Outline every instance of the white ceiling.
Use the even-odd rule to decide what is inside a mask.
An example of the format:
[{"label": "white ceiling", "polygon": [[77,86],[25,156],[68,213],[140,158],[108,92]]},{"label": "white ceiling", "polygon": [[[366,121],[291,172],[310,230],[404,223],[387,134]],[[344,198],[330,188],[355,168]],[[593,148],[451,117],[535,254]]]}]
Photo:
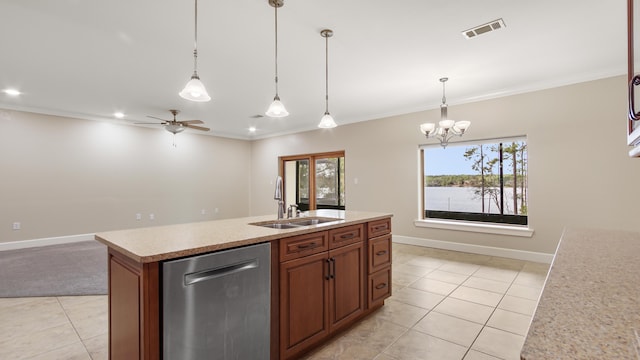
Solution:
[{"label": "white ceiling", "polygon": [[[329,81],[330,111],[339,125],[438,107],[442,97],[439,77],[448,76],[447,97],[449,105],[617,75],[626,73],[626,0],[395,0],[287,0],[278,11],[279,41],[279,94],[291,115],[283,119],[253,118],[265,112],[274,95],[274,10],[266,0],[198,1],[198,72],[213,99],[207,103],[193,103],[177,96],[193,72],[194,1],[187,0],[1,0],[0,5],[0,89],[16,88],[25,93],[16,99],[0,92],[0,108],[110,121],[117,110],[126,113],[126,122],[147,121],[146,114],[170,119],[169,108],[181,109],[178,120],[201,119],[212,129],[211,135],[245,139],[258,138],[315,129],[324,111],[325,43],[319,32],[325,27],[335,31],[329,41]],[[462,35],[462,31],[502,17],[507,27],[467,41]],[[257,128],[255,135],[248,132],[250,125]]]}]

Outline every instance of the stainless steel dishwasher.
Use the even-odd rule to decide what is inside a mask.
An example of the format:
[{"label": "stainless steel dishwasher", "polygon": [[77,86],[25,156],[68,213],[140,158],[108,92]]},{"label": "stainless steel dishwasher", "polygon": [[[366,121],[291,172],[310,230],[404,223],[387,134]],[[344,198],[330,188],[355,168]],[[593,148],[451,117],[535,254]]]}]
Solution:
[{"label": "stainless steel dishwasher", "polygon": [[270,353],[270,244],[266,243],[163,262],[162,267],[162,296],[163,360],[194,360],[213,359],[228,360],[232,359],[245,360],[269,359]]}]

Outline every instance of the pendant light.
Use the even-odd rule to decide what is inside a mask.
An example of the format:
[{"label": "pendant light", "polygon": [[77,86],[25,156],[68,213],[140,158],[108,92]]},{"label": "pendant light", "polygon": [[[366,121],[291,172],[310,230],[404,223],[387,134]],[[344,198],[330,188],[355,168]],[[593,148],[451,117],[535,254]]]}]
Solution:
[{"label": "pendant light", "polygon": [[439,79],[442,84],[443,89],[442,104],[440,105],[441,115],[441,119],[438,124],[440,127],[436,128],[434,123],[424,123],[420,125],[420,131],[428,138],[434,137],[440,141],[442,147],[446,148],[450,139],[454,136],[462,136],[472,123],[469,121],[455,121],[448,118],[448,106],[446,103],[445,88],[445,84],[448,80],[447,76]]},{"label": "pendant light", "polygon": [[325,112],[318,126],[320,128],[333,128],[337,126],[337,125],[332,116],[330,115],[328,105],[328,38],[333,36],[333,31],[329,29],[325,29],[320,32],[321,36],[325,38],[325,85],[325,101],[326,105]]},{"label": "pendant light", "polygon": [[269,107],[265,114],[269,117],[275,118],[279,118],[288,116],[289,114],[283,104],[280,100],[278,93],[278,31],[277,12],[278,8],[284,5],[284,0],[268,0],[270,5],[275,8],[275,85],[276,93],[273,101]]},{"label": "pendant light", "polygon": [[194,58],[194,72],[190,80],[179,94],[183,98],[187,100],[198,102],[206,102],[211,100],[211,98],[208,94],[206,90],[197,73],[197,4],[197,0],[195,0],[195,21],[194,52],[193,50]]}]

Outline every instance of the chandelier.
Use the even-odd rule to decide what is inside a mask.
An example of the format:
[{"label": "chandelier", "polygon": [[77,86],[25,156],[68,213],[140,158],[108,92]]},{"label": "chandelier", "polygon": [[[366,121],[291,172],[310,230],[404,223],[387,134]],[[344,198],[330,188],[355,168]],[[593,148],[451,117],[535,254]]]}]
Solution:
[{"label": "chandelier", "polygon": [[448,144],[449,140],[455,136],[462,136],[471,124],[471,121],[455,121],[447,118],[447,112],[448,106],[446,103],[445,88],[445,84],[448,80],[447,76],[440,79],[443,86],[443,91],[442,104],[440,105],[441,115],[441,119],[438,124],[439,126],[437,129],[434,123],[424,123],[420,125],[421,132],[428,138],[435,138],[439,140],[442,147],[445,148]]}]

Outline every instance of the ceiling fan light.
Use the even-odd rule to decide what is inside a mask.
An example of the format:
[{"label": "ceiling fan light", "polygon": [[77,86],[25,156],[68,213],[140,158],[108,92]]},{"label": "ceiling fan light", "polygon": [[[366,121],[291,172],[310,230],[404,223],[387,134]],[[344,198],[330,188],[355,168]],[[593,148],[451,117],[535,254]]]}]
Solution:
[{"label": "ceiling fan light", "polygon": [[335,128],[337,125],[330,113],[326,112],[322,118],[318,126],[320,128],[328,129],[331,128]]},{"label": "ceiling fan light", "polygon": [[278,118],[285,117],[289,115],[289,113],[284,106],[284,105],[280,100],[278,96],[276,96],[266,112],[264,113],[269,117],[274,118]]},{"label": "ceiling fan light", "polygon": [[185,130],[185,128],[183,125],[179,124],[167,124],[165,127],[165,129],[169,132],[174,134],[174,135],[181,132]]},{"label": "ceiling fan light", "polygon": [[211,99],[206,90],[203,84],[199,78],[195,73],[191,79],[186,85],[185,88],[178,94],[184,99],[197,102],[203,102],[210,101]]}]

